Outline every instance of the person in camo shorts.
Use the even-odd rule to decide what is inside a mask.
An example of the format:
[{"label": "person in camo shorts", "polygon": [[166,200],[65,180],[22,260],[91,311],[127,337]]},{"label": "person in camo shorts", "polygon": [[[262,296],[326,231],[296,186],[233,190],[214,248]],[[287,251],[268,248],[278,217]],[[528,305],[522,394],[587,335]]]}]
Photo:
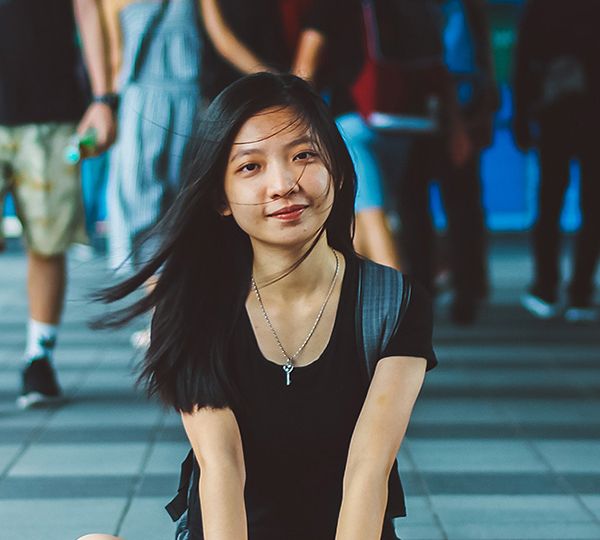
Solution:
[{"label": "person in camo shorts", "polygon": [[[101,152],[111,144],[115,135],[115,123],[112,107],[115,97],[108,92],[105,55],[102,47],[100,18],[95,0],[0,0],[0,208],[7,192],[12,195],[23,230],[28,262],[27,284],[29,300],[28,334],[22,375],[23,385],[17,404],[22,408],[60,400],[61,392],[53,367],[53,352],[62,311],[66,284],[65,252],[72,242],[86,242],[84,216],[78,167],[64,162],[64,150],[75,133],[82,134],[93,129],[96,133],[96,152]],[[88,107],[78,70],[81,63],[77,47],[75,15],[78,21],[88,67],[93,98]],[[4,247],[4,240],[0,235],[0,248]]]}]

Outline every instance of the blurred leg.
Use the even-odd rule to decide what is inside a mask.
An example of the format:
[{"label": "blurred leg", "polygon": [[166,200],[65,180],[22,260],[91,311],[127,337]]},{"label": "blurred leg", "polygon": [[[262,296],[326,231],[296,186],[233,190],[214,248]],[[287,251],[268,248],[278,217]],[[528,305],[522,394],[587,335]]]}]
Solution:
[{"label": "blurred leg", "polygon": [[543,129],[539,149],[540,177],[538,199],[538,218],[533,230],[534,269],[535,275],[532,292],[550,302],[555,302],[560,278],[559,259],[560,235],[560,216],[569,179],[569,153],[565,148],[565,141],[561,139],[560,127],[546,125]]},{"label": "blurred leg", "polygon": [[400,269],[400,264],[395,243],[389,227],[385,212],[380,208],[371,208],[357,213],[356,218],[355,246],[358,253],[380,264],[398,269]]},{"label": "blurred leg", "polygon": [[480,162],[479,155],[475,155],[465,166],[458,169],[450,166],[446,170],[445,176],[439,180],[448,222],[448,238],[450,246],[449,259],[452,276],[452,282],[456,295],[465,298],[481,299],[486,296],[487,288],[486,236],[484,215],[481,197],[480,169]]},{"label": "blurred leg", "polygon": [[28,291],[30,306],[30,315],[32,319],[48,324],[57,325],[60,321],[63,306],[66,283],[66,264],[64,255],[60,255],[45,257],[29,251],[28,256]]},{"label": "blurred leg", "polygon": [[577,306],[586,306],[592,299],[595,275],[600,252],[600,157],[596,148],[591,148],[588,142],[586,150],[582,154],[580,160],[581,173],[580,178],[580,192],[581,226],[576,241],[574,263],[574,272],[569,291],[570,304]]},{"label": "blurred leg", "polygon": [[473,323],[477,317],[481,300],[487,295],[488,290],[485,223],[481,197],[480,162],[479,155],[475,154],[464,166],[457,168],[449,164],[445,167],[440,183],[448,224],[449,262],[454,295],[450,310],[450,315],[454,323],[465,325]]},{"label": "blurred leg", "polygon": [[337,124],[348,148],[354,164],[357,178],[356,221],[355,248],[359,253],[381,264],[398,268],[398,255],[394,240],[387,223],[384,206],[383,181],[380,163],[374,147],[378,144],[378,135],[371,130],[357,113],[343,115],[337,119]]},{"label": "blurred leg", "polygon": [[401,222],[401,242],[402,248],[401,259],[406,266],[406,272],[432,293],[434,293],[434,233],[429,211],[429,205],[428,186],[430,178],[430,163],[432,159],[436,159],[435,146],[430,139],[423,139],[414,142],[409,154],[407,166],[405,172],[397,181],[397,206]]}]

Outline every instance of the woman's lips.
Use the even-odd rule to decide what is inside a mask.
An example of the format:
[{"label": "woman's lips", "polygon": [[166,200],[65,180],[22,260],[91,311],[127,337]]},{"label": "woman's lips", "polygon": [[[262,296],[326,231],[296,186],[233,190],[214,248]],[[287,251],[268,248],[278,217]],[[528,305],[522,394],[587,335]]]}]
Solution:
[{"label": "woman's lips", "polygon": [[282,221],[294,221],[299,219],[306,207],[301,205],[294,205],[289,207],[283,208],[269,215],[269,217],[275,218]]}]

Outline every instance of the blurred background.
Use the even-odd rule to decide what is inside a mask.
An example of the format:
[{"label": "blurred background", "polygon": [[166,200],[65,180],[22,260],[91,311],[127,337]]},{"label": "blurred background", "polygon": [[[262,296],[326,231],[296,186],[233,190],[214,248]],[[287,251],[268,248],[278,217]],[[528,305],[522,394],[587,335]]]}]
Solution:
[{"label": "blurred background", "polygon": [[[524,0],[487,0],[487,7],[491,29],[491,40],[497,81],[500,89],[502,106],[495,116],[494,141],[491,147],[484,151],[482,166],[482,178],[484,185],[484,204],[487,211],[487,225],[491,231],[509,233],[527,231],[533,223],[536,213],[536,201],[535,196],[539,173],[537,161],[534,152],[524,154],[517,149],[511,134],[511,120],[513,115],[512,92],[512,83],[514,64],[513,58],[517,39],[518,23]],[[95,226],[101,239],[106,217],[105,184],[99,187],[92,182],[84,180],[84,190],[87,212],[97,219]],[[578,187],[578,163],[572,162],[572,179],[566,197],[561,219],[561,225],[565,231],[572,232],[579,226]],[[19,235],[20,226],[15,217],[14,204],[9,194],[6,200],[4,228],[9,236]],[[436,189],[433,188],[432,209],[437,227],[443,228],[445,223],[443,208]]]}]

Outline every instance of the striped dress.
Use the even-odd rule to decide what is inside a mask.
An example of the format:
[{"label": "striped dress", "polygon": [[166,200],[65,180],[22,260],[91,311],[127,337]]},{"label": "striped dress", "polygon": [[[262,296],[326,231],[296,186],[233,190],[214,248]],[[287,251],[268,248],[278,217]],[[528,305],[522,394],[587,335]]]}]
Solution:
[{"label": "striped dress", "polygon": [[109,261],[112,268],[121,271],[128,271],[146,261],[156,246],[150,242],[142,243],[143,238],[161,218],[176,194],[179,185],[182,158],[193,128],[196,111],[200,101],[200,57],[201,47],[197,0],[174,0],[164,1],[140,0],[128,4],[118,13],[122,38],[122,66],[120,72],[121,99],[118,117],[118,137],[111,154],[107,201],[108,219]]}]

